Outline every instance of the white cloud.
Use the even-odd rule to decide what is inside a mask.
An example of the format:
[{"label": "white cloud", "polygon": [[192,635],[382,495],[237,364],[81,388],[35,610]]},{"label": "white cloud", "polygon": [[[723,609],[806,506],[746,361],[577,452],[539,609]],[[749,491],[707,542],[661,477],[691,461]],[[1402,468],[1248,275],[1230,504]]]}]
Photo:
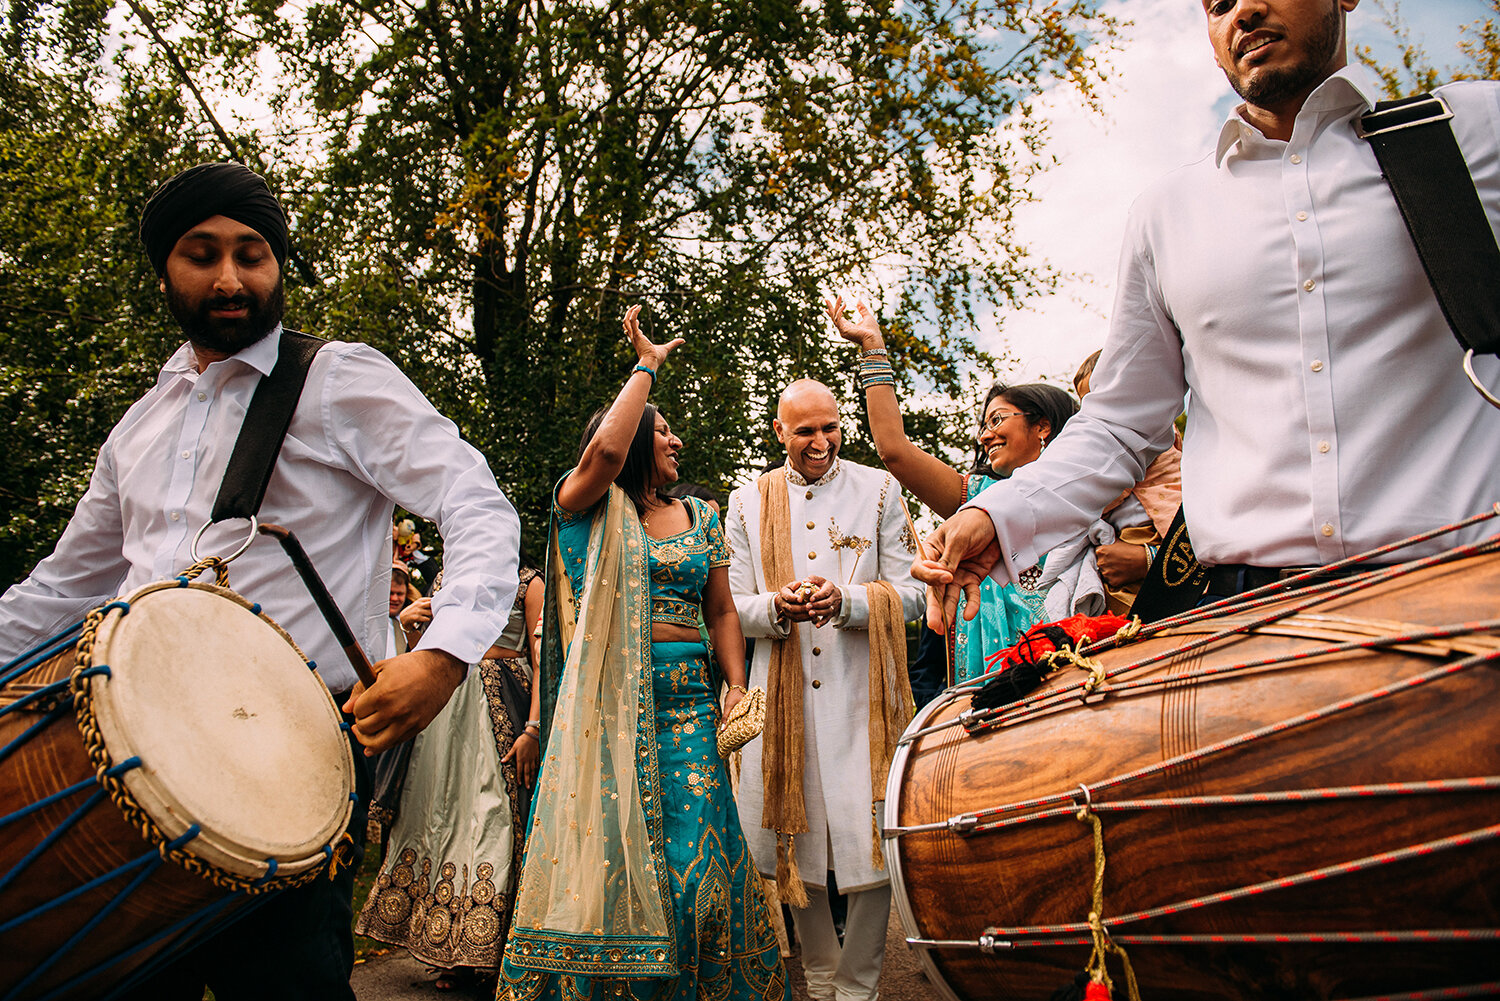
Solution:
[{"label": "white cloud", "polygon": [[1047,151],[1060,163],[1033,181],[1037,201],[1018,211],[1018,238],[1058,269],[1074,275],[1057,294],[1036,300],[1028,310],[1004,312],[982,328],[980,342],[996,352],[1005,349],[1019,360],[1017,367],[1000,375],[1016,382],[1044,377],[1069,379],[1079,360],[1102,344],[1112,301],[1117,257],[1128,207],[1152,180],[1210,151],[1232,94],[1211,56],[1199,0],[1119,0],[1105,7],[1112,15],[1131,20],[1118,49],[1109,56],[1113,71],[1099,89],[1104,115],[1089,111],[1070,87],[1058,87],[1042,104],[1051,127]]}]

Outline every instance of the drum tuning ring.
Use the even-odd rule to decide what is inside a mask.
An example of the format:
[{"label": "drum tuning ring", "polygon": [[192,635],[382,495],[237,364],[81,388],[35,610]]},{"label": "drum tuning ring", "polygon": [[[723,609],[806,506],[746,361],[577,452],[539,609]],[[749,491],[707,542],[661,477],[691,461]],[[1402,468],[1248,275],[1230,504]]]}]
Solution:
[{"label": "drum tuning ring", "polygon": [[961,834],[971,833],[977,826],[978,818],[972,814],[952,816],[947,822],[947,826],[950,832]]},{"label": "drum tuning ring", "polygon": [[1093,807],[1091,791],[1086,784],[1080,783],[1078,787],[1082,792],[1083,798],[1081,805],[1083,809],[1089,812],[1093,812]]},{"label": "drum tuning ring", "polygon": [[[237,550],[220,561],[224,564],[231,563],[245,553],[257,536],[259,528],[258,519],[253,515],[248,518],[250,525],[249,532],[245,540]],[[190,554],[192,561],[196,564],[200,559],[198,548],[202,538],[209,528],[217,523],[211,520],[201,527],[195,536],[191,545]]]}]

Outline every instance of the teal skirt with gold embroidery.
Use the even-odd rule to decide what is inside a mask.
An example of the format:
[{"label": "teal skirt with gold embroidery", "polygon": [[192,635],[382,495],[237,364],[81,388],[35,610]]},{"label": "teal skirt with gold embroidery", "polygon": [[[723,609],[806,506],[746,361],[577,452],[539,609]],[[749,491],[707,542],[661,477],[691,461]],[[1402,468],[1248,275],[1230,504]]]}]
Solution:
[{"label": "teal skirt with gold embroidery", "polygon": [[530,970],[515,966],[507,951],[496,993],[499,999],[589,999],[626,996],[644,1001],[791,999],[791,992],[761,886],[740,825],[726,765],[717,753],[716,730],[719,715],[706,648],[702,643],[652,643],[652,675],[658,764],[661,770],[662,824],[676,926],[678,976],[674,978],[625,981]]}]

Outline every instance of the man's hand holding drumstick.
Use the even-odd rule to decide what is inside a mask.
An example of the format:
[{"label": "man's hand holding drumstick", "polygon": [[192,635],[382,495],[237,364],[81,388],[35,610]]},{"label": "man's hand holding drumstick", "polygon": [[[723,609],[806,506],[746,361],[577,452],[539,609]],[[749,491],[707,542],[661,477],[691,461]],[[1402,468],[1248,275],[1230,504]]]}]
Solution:
[{"label": "man's hand holding drumstick", "polygon": [[377,682],[368,689],[360,682],[342,708],[356,717],[352,731],[365,747],[367,756],[394,746],[415,735],[427,726],[444,706],[466,674],[467,665],[457,657],[436,648],[408,652],[373,664]]},{"label": "man's hand holding drumstick", "polygon": [[943,635],[954,622],[960,594],[968,594],[964,620],[972,620],[979,612],[980,584],[1001,559],[993,521],[987,512],[972,509],[961,509],[920,543],[920,553],[912,568],[913,576],[928,586],[927,619],[929,628]]}]

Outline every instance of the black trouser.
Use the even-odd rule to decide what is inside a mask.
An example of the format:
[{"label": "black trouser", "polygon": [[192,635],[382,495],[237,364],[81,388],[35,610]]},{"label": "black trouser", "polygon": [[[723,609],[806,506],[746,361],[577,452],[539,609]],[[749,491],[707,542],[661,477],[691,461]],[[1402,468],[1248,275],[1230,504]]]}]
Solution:
[{"label": "black trouser", "polygon": [[[347,830],[356,845],[350,864],[331,880],[324,876],[297,888],[271,894],[266,900],[253,902],[251,912],[238,918],[121,997],[126,1001],[201,1001],[208,986],[221,1001],[355,1001],[348,983],[354,960],[352,929],[352,897],[355,878],[363,858],[371,781],[368,760],[351,731],[350,740],[354,759],[357,798]],[[341,706],[348,696],[335,697]]]},{"label": "black trouser", "polygon": [[[1242,594],[1308,571],[1310,567],[1280,568],[1235,564],[1209,567],[1206,594],[1196,603],[1199,607]],[[1328,573],[1298,586],[1308,586],[1329,580],[1375,570],[1382,569],[1384,565],[1361,564]]]}]

